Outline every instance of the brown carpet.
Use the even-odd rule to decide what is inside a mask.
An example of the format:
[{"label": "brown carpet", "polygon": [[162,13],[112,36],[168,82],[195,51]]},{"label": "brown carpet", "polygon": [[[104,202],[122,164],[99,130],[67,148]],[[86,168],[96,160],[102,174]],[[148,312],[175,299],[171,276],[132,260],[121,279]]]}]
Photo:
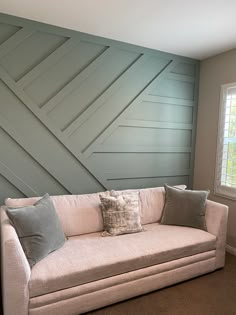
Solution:
[{"label": "brown carpet", "polygon": [[85,314],[89,315],[158,315],[160,314],[177,315],[231,315],[236,314],[236,257],[229,254],[226,255],[226,264],[225,268],[203,276],[166,288],[132,299],[113,305],[91,312]]}]

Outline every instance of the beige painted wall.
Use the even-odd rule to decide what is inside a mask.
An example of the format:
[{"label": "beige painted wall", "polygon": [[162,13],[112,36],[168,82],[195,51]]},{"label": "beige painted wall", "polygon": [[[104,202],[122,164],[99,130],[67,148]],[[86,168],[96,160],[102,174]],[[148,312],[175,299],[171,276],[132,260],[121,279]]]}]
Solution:
[{"label": "beige painted wall", "polygon": [[225,204],[229,206],[228,235],[227,240],[227,244],[236,248],[236,201],[214,195],[214,184],[215,170],[216,152],[217,136],[220,93],[220,88],[222,84],[236,82],[236,49],[230,51],[202,61],[200,68],[199,106],[198,113],[197,129],[196,148],[195,160],[194,179],[194,189],[209,189],[211,192],[210,199]]}]

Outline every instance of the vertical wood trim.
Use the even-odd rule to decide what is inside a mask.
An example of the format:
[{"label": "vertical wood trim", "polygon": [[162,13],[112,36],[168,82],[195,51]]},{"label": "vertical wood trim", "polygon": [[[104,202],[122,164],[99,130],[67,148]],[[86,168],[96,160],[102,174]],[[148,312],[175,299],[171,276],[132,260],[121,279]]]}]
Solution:
[{"label": "vertical wood trim", "polygon": [[[198,110],[197,106],[198,102],[199,89],[199,85],[197,84],[195,84],[194,89],[194,102],[195,106],[193,108],[193,119],[192,138],[192,150],[190,162],[190,168],[192,171],[190,174],[189,178],[189,182],[190,188],[193,188],[193,184],[194,168],[195,151],[196,139],[197,118],[197,114]],[[196,75],[195,73],[196,78],[196,82],[199,82],[200,67],[198,62],[198,64],[196,64]]]}]

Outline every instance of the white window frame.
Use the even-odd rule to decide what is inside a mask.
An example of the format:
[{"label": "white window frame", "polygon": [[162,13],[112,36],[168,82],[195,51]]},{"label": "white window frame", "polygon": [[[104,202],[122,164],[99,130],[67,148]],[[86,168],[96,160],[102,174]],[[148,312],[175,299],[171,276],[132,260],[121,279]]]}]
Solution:
[{"label": "white window frame", "polygon": [[227,92],[228,88],[236,88],[236,82],[228,84],[225,84],[221,86],[220,100],[219,117],[218,126],[217,147],[216,165],[215,176],[215,180],[214,193],[221,196],[226,197],[230,199],[236,200],[236,188],[224,185],[221,182],[222,171],[223,167],[222,166],[223,154],[224,136],[225,120],[226,102]]}]

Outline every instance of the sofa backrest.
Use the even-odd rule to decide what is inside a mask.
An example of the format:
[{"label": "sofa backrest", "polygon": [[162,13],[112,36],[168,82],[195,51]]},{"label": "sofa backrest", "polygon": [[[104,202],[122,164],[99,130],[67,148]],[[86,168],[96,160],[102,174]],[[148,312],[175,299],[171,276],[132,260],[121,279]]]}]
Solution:
[{"label": "sofa backrest", "polygon": [[[102,231],[103,229],[103,222],[100,204],[99,193],[93,193],[95,194],[73,195],[67,195],[51,196],[54,205],[62,224],[66,236],[72,236]],[[141,220],[142,224],[145,224],[159,222],[161,217],[165,199],[164,188],[162,187],[152,188],[140,189],[140,198]],[[32,205],[41,197],[34,197],[28,198],[13,199],[9,198],[5,200],[6,206],[13,207],[19,207]],[[185,189],[186,185],[181,185],[180,188]],[[125,191],[131,191],[130,189]]]},{"label": "sofa backrest", "polygon": [[[98,192],[93,194],[75,195],[68,195],[50,196],[53,202],[58,215],[62,224],[63,229],[66,236],[72,236],[89,233],[101,231],[103,230],[103,221],[101,212],[100,207],[100,201]],[[41,198],[39,197],[34,197],[30,198],[12,199],[9,198],[5,200],[6,206],[13,207],[18,207],[32,205]]]}]

